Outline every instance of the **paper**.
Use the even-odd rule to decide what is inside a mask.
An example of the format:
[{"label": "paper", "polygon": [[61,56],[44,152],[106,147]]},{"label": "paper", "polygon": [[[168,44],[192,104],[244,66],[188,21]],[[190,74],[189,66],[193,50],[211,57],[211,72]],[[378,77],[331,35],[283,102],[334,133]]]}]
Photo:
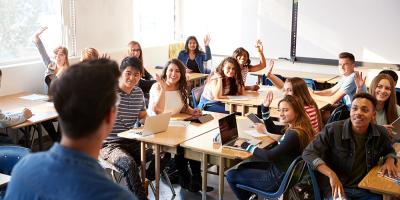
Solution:
[{"label": "paper", "polygon": [[268,136],[265,134],[257,132],[257,130],[245,130],[244,132],[249,135],[253,137],[257,137],[255,138],[259,137]]},{"label": "paper", "polygon": [[187,127],[190,123],[190,121],[182,121],[174,120],[170,120],[169,125],[170,126],[185,127]]},{"label": "paper", "polygon": [[30,95],[24,96],[19,97],[19,98],[27,100],[33,100],[31,101],[40,100],[46,101],[50,98],[46,95],[34,94]]},{"label": "paper", "polygon": [[231,100],[235,100],[244,101],[249,100],[249,98],[245,96],[228,96],[228,99]]}]

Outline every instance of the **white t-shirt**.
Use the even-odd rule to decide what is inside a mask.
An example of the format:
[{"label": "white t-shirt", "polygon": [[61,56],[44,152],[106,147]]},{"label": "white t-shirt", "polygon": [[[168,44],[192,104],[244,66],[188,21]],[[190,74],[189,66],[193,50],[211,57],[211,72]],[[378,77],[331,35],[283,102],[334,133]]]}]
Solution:
[{"label": "white t-shirt", "polygon": [[[165,102],[164,113],[171,112],[172,114],[173,115],[181,112],[182,108],[184,107],[184,103],[182,101],[181,96],[178,89],[174,91],[165,91]],[[156,99],[158,99],[159,92],[156,90],[157,84],[154,84],[151,88],[149,94],[149,103],[147,113],[148,115],[153,116],[157,114],[154,112],[154,108],[156,103]]]}]

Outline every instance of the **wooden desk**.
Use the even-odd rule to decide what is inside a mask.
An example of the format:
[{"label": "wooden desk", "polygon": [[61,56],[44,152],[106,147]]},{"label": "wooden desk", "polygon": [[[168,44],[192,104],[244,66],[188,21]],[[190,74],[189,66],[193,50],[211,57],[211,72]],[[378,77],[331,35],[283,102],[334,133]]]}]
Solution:
[{"label": "wooden desk", "polygon": [[[245,91],[242,96],[247,97],[247,100],[243,100],[221,99],[216,99],[224,103],[225,103],[225,110],[229,111],[229,113],[240,112],[242,113],[242,117],[248,113],[257,113],[257,109],[263,101],[268,91],[273,91],[274,98],[270,106],[271,108],[271,116],[277,117],[280,115],[277,111],[279,101],[283,98],[283,93],[274,86],[260,86],[260,91]],[[329,102],[323,101],[318,99],[318,96],[312,96],[316,102],[319,109],[323,108],[329,104]]]},{"label": "wooden desk", "polygon": [[[208,74],[196,73],[187,73],[187,81],[191,87],[190,89],[194,87],[196,87],[200,86],[201,82],[201,80],[206,79],[208,76]],[[146,67],[146,69],[155,79],[156,75],[156,74],[161,75],[163,70],[164,69],[157,69],[154,67]],[[190,93],[190,90],[189,91]]]},{"label": "wooden desk", "polygon": [[22,92],[24,93],[19,93],[0,97],[0,102],[1,108],[4,113],[9,112],[13,113],[17,112],[21,112],[25,108],[29,108],[32,112],[33,116],[23,123],[10,127],[8,128],[16,129],[20,129],[24,134],[26,141],[29,141],[29,127],[33,127],[38,131],[39,148],[41,151],[42,147],[42,139],[41,141],[42,133],[42,129],[40,123],[46,121],[57,118],[58,114],[55,109],[53,103],[41,100],[30,100],[19,98],[24,96],[31,95],[31,93]]},{"label": "wooden desk", "polygon": [[[274,74],[278,74],[282,76],[287,78],[291,77],[295,77],[311,79],[315,80],[316,82],[325,83],[335,84],[336,83],[340,80],[340,75],[332,74],[325,74],[310,72],[299,71],[289,70],[278,69],[274,68],[272,72]],[[261,70],[256,72],[252,72],[249,74],[257,76],[258,78],[259,83],[261,83],[261,79],[264,74],[265,74],[265,70]]]},{"label": "wooden desk", "polygon": [[[141,142],[141,153],[142,179],[144,182],[145,174],[145,166],[146,162],[145,153],[145,145],[147,144],[152,145],[154,150],[155,156],[155,165],[156,189],[155,198],[159,200],[159,191],[160,169],[160,150],[164,151],[169,152],[176,154],[177,152],[177,147],[182,143],[190,139],[194,138],[218,127],[218,119],[219,119],[227,115],[226,114],[207,112],[203,112],[212,114],[214,118],[213,120],[203,124],[192,123],[186,127],[170,126],[167,131],[148,136],[143,137],[128,131],[123,132],[118,134],[119,138],[120,137],[137,140]],[[189,117],[189,115],[181,114],[176,115],[178,116],[173,116],[173,118],[182,118]]]},{"label": "wooden desk", "polygon": [[[215,144],[212,139],[219,133],[219,129],[215,129],[190,140],[184,142],[180,145],[185,148],[185,157],[189,159],[201,161],[203,170],[202,175],[203,180],[202,183],[202,199],[205,200],[206,199],[207,177],[207,167],[208,163],[219,166],[219,199],[223,199],[224,187],[224,177],[225,167],[230,167],[236,164],[238,160],[243,160],[248,158],[252,155],[247,152],[226,148],[222,148],[221,144]],[[237,121],[238,127],[239,137],[251,139],[253,137],[243,131],[254,129],[251,125],[253,124],[251,121],[244,117],[237,117]],[[267,136],[258,139],[263,139],[262,146],[268,146],[276,141],[271,138]]]},{"label": "wooden desk", "polygon": [[10,180],[11,176],[4,174],[0,173],[0,188],[6,185]]},{"label": "wooden desk", "polygon": [[[363,179],[358,185],[358,187],[365,189],[371,190],[373,192],[382,194],[387,195],[394,195],[399,196],[400,194],[400,186],[393,182],[383,177],[379,176],[378,177],[379,166],[375,166]],[[398,163],[397,167],[400,171],[400,166]]]}]

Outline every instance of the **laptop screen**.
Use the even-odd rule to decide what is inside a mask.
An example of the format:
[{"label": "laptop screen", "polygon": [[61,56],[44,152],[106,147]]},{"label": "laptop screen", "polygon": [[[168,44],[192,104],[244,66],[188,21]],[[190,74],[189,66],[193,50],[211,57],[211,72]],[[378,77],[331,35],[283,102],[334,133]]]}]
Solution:
[{"label": "laptop screen", "polygon": [[236,118],[235,114],[231,114],[223,118],[219,119],[219,127],[221,139],[222,146],[223,145],[233,140],[238,138],[238,132],[237,127]]}]

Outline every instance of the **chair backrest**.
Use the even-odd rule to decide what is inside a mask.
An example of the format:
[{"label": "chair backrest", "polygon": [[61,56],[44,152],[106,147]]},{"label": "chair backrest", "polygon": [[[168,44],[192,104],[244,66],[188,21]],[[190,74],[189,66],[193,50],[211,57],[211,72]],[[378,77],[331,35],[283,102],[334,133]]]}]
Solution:
[{"label": "chair backrest", "polygon": [[184,49],[184,43],[182,42],[177,42],[175,43],[169,44],[168,54],[168,58],[170,59],[175,58],[177,58],[180,51]]},{"label": "chair backrest", "polygon": [[315,200],[318,200],[322,199],[320,190],[319,186],[318,181],[315,174],[313,169],[311,165],[309,164],[307,164],[308,173],[310,177],[313,189],[314,197]]},{"label": "chair backrest", "polygon": [[197,107],[198,104],[200,100],[200,98],[203,92],[205,86],[204,85],[202,86],[193,88],[191,91],[192,98],[193,108]]},{"label": "chair backrest", "polygon": [[346,119],[350,117],[350,113],[346,105],[344,104],[342,104],[333,110],[326,124],[328,124],[337,121]]},{"label": "chair backrest", "polygon": [[313,79],[303,78],[303,79],[305,82],[307,86],[308,87],[314,90],[316,90],[316,85],[314,80]]},{"label": "chair backrest", "polygon": [[[268,78],[267,78],[265,74],[262,76],[262,85],[264,85],[273,86],[272,80],[271,82]],[[284,82],[285,82],[286,78],[278,74],[273,74],[276,76]]]},{"label": "chair backrest", "polygon": [[17,162],[25,156],[31,152],[28,148],[17,146],[0,146],[0,173],[10,175],[13,168]]}]

